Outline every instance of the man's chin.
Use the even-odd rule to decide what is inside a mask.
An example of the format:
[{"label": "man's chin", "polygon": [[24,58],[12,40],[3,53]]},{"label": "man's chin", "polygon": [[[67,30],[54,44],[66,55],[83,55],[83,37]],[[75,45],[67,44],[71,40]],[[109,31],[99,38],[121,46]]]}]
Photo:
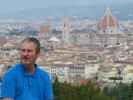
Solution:
[{"label": "man's chin", "polygon": [[31,62],[25,61],[21,61],[22,64],[27,65],[31,64]]}]

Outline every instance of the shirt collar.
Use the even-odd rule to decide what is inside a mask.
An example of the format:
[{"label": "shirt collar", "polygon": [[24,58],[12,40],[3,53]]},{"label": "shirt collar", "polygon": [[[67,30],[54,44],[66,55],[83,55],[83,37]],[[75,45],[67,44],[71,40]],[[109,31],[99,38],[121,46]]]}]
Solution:
[{"label": "shirt collar", "polygon": [[23,64],[21,64],[22,72],[23,70],[23,75],[26,77],[36,77],[38,74],[37,75],[38,71],[38,66],[39,65],[35,64],[35,72],[32,74],[27,72],[25,68],[25,65]]}]

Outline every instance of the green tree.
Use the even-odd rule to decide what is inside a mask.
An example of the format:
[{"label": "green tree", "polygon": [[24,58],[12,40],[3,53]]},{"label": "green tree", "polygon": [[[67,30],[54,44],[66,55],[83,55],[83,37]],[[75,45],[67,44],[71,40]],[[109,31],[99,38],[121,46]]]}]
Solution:
[{"label": "green tree", "polygon": [[133,82],[132,82],[128,90],[128,98],[127,96],[128,99],[126,100],[133,100]]},{"label": "green tree", "polygon": [[117,100],[113,97],[107,96],[104,92],[100,90],[100,88],[94,83],[96,82],[88,82],[87,84],[79,85],[75,85],[67,83],[59,83],[58,78],[56,78],[53,84],[55,99],[56,100]]},{"label": "green tree", "polygon": [[53,86],[54,90],[53,88],[54,96],[55,100],[61,100],[60,97],[61,99],[61,94],[60,96],[61,92],[61,88],[60,85],[61,85],[58,80],[58,77],[56,77],[54,81]]}]

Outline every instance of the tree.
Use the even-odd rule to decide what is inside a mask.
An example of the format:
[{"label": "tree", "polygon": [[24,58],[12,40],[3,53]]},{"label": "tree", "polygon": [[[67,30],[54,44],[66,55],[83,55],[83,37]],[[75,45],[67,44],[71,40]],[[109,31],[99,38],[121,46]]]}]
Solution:
[{"label": "tree", "polygon": [[55,100],[62,100],[60,99],[61,95],[60,97],[61,91],[60,85],[61,85],[58,80],[58,77],[56,77],[54,81],[53,86],[54,90],[53,88],[54,96]]},{"label": "tree", "polygon": [[56,78],[53,84],[55,99],[56,100],[115,100],[115,98],[113,97],[108,96],[102,91],[100,89],[95,83],[96,82],[89,82],[86,84],[77,85],[66,83],[59,83],[58,78]]}]

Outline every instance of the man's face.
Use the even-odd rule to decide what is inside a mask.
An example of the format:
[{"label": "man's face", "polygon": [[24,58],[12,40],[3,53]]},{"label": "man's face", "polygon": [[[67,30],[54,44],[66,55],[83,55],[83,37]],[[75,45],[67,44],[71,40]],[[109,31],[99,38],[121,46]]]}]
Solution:
[{"label": "man's face", "polygon": [[20,60],[22,64],[31,65],[33,65],[35,62],[39,54],[40,53],[37,53],[36,49],[36,45],[32,42],[30,42],[26,41],[22,43],[20,49]]}]

